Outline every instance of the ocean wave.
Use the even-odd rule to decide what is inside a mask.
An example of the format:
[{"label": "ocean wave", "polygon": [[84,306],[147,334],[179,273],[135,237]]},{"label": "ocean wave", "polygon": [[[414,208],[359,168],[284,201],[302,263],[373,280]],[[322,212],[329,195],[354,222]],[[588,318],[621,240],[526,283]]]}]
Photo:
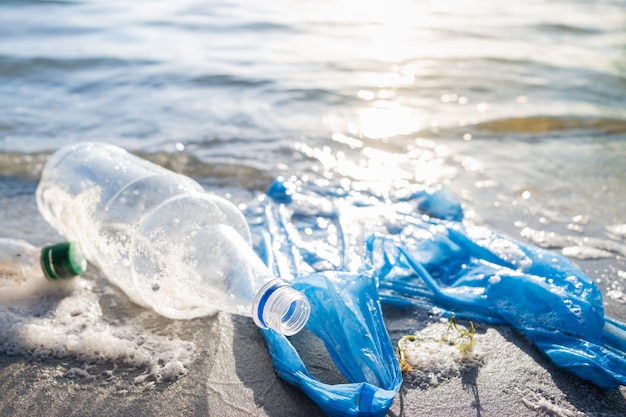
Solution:
[{"label": "ocean wave", "polygon": [[[263,167],[257,167],[246,161],[239,161],[234,156],[224,155],[214,158],[201,158],[194,155],[190,152],[172,152],[161,151],[152,153],[140,152],[133,152],[144,158],[173,171],[195,178],[204,185],[223,187],[240,187],[249,190],[265,190],[274,179],[274,174]],[[24,153],[14,152],[0,152],[0,196],[7,196],[33,192],[33,183],[40,178],[42,168],[51,152]]]},{"label": "ocean wave", "polygon": [[610,118],[605,117],[549,116],[540,116],[514,117],[503,118],[477,123],[474,127],[481,131],[486,132],[500,134],[504,133],[539,134],[545,134],[561,132],[565,132],[570,133],[578,131],[583,132],[591,132],[609,135],[613,135],[626,134],[626,119]]},{"label": "ocean wave", "polygon": [[144,60],[131,60],[101,56],[102,57],[84,57],[76,58],[54,57],[37,56],[29,57],[23,57],[7,55],[0,55],[0,78],[15,78],[22,79],[34,75],[41,75],[51,71],[55,71],[66,73],[69,71],[78,71],[94,69],[113,68],[122,68],[133,65],[143,65],[154,64],[154,61]]}]

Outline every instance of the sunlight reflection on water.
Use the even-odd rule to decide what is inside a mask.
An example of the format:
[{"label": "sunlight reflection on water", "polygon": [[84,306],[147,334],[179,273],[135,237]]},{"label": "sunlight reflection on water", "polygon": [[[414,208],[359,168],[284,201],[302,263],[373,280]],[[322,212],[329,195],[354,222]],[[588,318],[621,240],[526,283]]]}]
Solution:
[{"label": "sunlight reflection on water", "polygon": [[[207,178],[207,183],[259,191],[276,175],[304,174],[336,181],[361,180],[380,193],[399,185],[444,186],[463,199],[468,219],[517,236],[526,228],[586,238],[605,238],[607,228],[623,224],[625,180],[623,166],[626,131],[624,96],[626,19],[622,1],[534,1],[512,4],[491,0],[358,2],[353,0],[289,2],[285,0],[138,1],[131,3],[117,0],[108,2],[42,2],[16,1],[0,4],[0,38],[12,41],[0,43],[0,147],[3,157],[2,174],[37,177],[37,164],[13,155],[25,154],[38,162],[48,151],[78,140],[102,140],[156,155],[154,159],[194,177]],[[615,257],[610,260],[620,272],[624,263]],[[589,220],[585,224],[571,221],[579,215]],[[583,250],[568,249],[571,255],[582,256]]]}]

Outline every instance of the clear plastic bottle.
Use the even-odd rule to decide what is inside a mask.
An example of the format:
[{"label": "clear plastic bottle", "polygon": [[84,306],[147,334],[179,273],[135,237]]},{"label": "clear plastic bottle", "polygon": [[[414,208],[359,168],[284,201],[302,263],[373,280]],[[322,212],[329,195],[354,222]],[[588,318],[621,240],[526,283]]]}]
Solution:
[{"label": "clear plastic bottle", "polygon": [[23,240],[7,238],[0,238],[0,280],[20,282],[37,275],[53,281],[62,280],[80,275],[85,272],[88,263],[76,243],[64,242],[48,245],[38,248]]},{"label": "clear plastic bottle", "polygon": [[102,270],[109,280],[120,288],[136,303],[148,307],[169,318],[181,319],[205,316],[219,310],[252,317],[260,328],[270,328],[287,335],[294,334],[303,328],[309,318],[310,306],[305,296],[286,283],[274,277],[252,249],[249,228],[241,212],[230,202],[207,192],[195,181],[135,156],[116,146],[100,143],[83,143],[58,150],[45,164],[37,191],[37,203],[42,216],[63,235],[80,243],[88,259]]}]

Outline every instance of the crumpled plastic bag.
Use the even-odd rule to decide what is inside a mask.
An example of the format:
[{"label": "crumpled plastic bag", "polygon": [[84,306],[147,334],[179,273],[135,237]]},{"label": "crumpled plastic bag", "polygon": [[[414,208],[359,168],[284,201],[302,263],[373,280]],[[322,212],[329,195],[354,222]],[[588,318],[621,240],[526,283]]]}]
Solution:
[{"label": "crumpled plastic bag", "polygon": [[402,382],[402,375],[390,340],[385,329],[377,291],[376,280],[371,277],[352,274],[330,272],[295,278],[292,282],[294,287],[305,293],[313,307],[307,328],[323,341],[333,361],[350,383],[334,385],[323,383],[309,373],[298,353],[287,337],[272,330],[262,330],[268,345],[274,366],[280,377],[299,387],[329,416],[385,416]]},{"label": "crumpled plastic bag", "polygon": [[[254,237],[258,239],[256,247],[258,253],[275,275],[287,281],[307,296],[312,308],[306,328],[323,342],[331,358],[348,382],[344,384],[327,384],[319,380],[310,373],[297,351],[288,338],[270,329],[261,331],[267,342],[275,369],[281,378],[300,388],[329,416],[385,416],[402,384],[402,373],[384,322],[378,292],[378,279],[360,268],[352,270],[332,267],[334,258],[326,248],[316,247],[313,242],[304,242],[293,233],[294,222],[285,205],[292,201],[283,182],[275,182],[269,193],[273,197],[250,209],[248,215]],[[331,217],[338,213],[330,213]]]},{"label": "crumpled plastic bag", "polygon": [[[383,194],[357,184],[317,184],[296,180],[276,180],[267,192],[269,197],[251,211],[253,233],[263,239],[261,252],[279,277],[296,278],[323,271],[343,271],[353,276],[367,271],[379,280],[381,302],[438,309],[444,314],[479,321],[511,325],[522,332],[557,364],[604,389],[610,389],[626,384],[626,325],[604,316],[601,292],[591,279],[561,255],[502,236],[486,229],[464,225],[461,204],[443,189],[391,190]],[[361,306],[356,304],[348,307],[358,310]],[[290,373],[287,365],[282,372]]]},{"label": "crumpled plastic bag", "polygon": [[[604,389],[610,389],[626,384],[626,362],[623,324],[604,316],[601,293],[593,281],[562,256],[483,230],[477,244],[455,224],[437,228],[429,240],[422,242],[394,242],[383,237],[373,237],[368,241],[380,277],[383,299],[390,303],[423,305],[431,303],[459,317],[487,322],[508,324],[521,331],[559,366],[565,368]],[[400,274],[397,269],[404,269],[414,275]]]}]

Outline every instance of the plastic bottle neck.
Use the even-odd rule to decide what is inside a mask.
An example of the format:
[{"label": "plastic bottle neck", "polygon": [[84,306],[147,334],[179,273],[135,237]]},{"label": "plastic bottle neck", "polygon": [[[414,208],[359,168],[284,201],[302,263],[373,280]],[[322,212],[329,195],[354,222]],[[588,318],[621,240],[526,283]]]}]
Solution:
[{"label": "plastic bottle neck", "polygon": [[254,301],[252,315],[254,322],[261,328],[266,329],[270,328],[278,332],[287,336],[298,333],[306,324],[310,315],[310,305],[308,299],[301,293],[285,282],[278,279],[273,279],[265,284],[257,294]]}]

